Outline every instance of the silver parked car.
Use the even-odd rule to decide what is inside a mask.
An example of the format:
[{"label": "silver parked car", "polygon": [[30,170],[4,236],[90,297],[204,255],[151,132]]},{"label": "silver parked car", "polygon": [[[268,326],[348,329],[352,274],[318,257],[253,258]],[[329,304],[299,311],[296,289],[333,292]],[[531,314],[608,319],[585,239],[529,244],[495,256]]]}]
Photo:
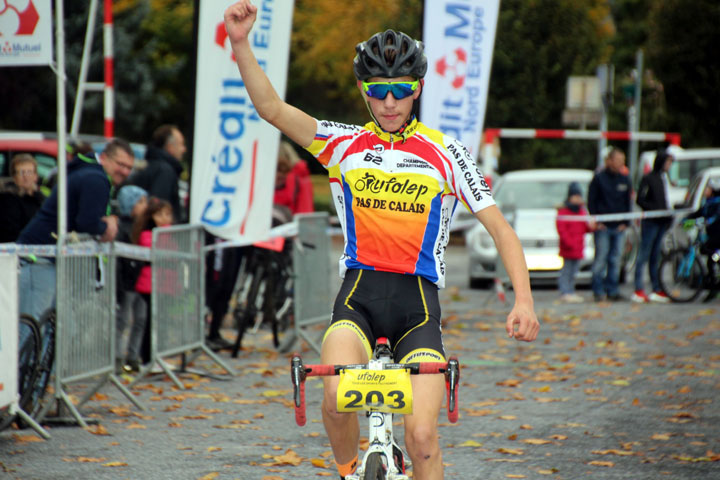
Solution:
[{"label": "silver parked car", "polygon": [[[493,196],[498,206],[515,230],[522,244],[532,281],[556,280],[563,262],[559,254],[559,239],[555,223],[557,215],[557,208],[563,205],[567,195],[569,184],[574,181],[580,183],[585,197],[593,174],[592,170],[576,169],[535,169],[510,172],[503,175],[494,185]],[[501,279],[504,275],[493,240],[481,224],[477,224],[466,231],[465,238],[469,259],[469,276],[470,286],[475,288],[489,285],[498,274]],[[578,283],[589,283],[591,276],[591,266],[594,253],[592,234],[588,233],[585,237],[584,259],[577,277]]]}]

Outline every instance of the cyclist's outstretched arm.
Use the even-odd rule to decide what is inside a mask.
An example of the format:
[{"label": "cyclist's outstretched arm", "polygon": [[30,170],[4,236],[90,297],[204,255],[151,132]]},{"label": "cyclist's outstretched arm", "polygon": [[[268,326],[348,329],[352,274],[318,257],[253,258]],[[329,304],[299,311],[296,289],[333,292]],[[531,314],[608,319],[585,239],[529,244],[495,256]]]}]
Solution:
[{"label": "cyclist's outstretched arm", "polygon": [[315,119],[302,111],[284,102],[277,94],[269,80],[257,61],[251,49],[249,38],[251,29],[256,19],[257,9],[249,0],[240,0],[226,9],[224,16],[225,25],[237,63],[238,67],[248,93],[258,114],[302,147],[308,147],[313,141],[317,127]]},{"label": "cyclist's outstretched arm", "polygon": [[[494,205],[474,213],[492,237],[512,284],[515,295],[515,303],[506,321],[506,328],[508,335],[522,341],[533,341],[537,336],[539,329],[539,324],[534,309],[534,304],[530,287],[529,276],[521,244],[515,232],[507,222],[498,207]],[[519,326],[516,332],[515,325]]]}]

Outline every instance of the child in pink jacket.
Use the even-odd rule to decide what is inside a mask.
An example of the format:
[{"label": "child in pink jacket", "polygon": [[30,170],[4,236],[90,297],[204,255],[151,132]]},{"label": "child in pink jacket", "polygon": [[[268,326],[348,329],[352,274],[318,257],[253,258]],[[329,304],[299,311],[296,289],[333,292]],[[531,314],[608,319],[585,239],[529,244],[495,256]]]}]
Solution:
[{"label": "child in pink jacket", "polygon": [[[563,264],[558,281],[558,285],[561,295],[559,300],[569,303],[579,303],[585,300],[575,293],[575,278],[579,269],[580,262],[583,258],[584,242],[584,235],[592,230],[591,222],[556,219],[556,226],[559,236],[559,254],[563,259]],[[569,185],[567,198],[563,207],[558,209],[558,216],[584,216],[588,214],[584,206],[583,194],[579,183],[573,182]]]},{"label": "child in pink jacket", "polygon": [[[131,239],[133,243],[148,248],[152,247],[152,228],[172,225],[173,219],[172,207],[169,202],[152,196],[144,213],[134,223]],[[151,327],[151,314],[152,270],[151,264],[147,264],[142,267],[135,285],[135,291],[139,293],[147,304],[145,330],[141,347],[141,361],[146,365],[151,359],[150,335]],[[131,370],[138,370],[139,364],[130,364]]]}]

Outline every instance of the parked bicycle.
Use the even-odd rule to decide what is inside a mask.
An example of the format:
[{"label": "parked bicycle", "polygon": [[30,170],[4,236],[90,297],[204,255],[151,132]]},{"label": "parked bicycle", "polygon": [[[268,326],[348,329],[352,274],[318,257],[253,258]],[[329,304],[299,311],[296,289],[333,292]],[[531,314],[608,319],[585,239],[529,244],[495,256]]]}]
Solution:
[{"label": "parked bicycle", "polygon": [[406,456],[396,444],[393,434],[393,415],[412,413],[412,389],[409,375],[444,373],[446,381],[448,421],[455,423],[458,419],[459,362],[454,356],[447,362],[391,363],[392,352],[387,338],[377,338],[373,357],[367,364],[347,365],[304,365],[300,356],[295,354],[291,361],[291,378],[294,390],[294,402],[296,423],[302,427],[306,424],[305,381],[308,376],[324,376],[341,375],[338,391],[338,411],[349,412],[364,410],[368,419],[369,431],[369,446],[356,473],[345,477],[348,480],[408,480]]},{"label": "parked bicycle", "polygon": [[257,332],[264,324],[272,330],[274,347],[279,348],[284,334],[292,326],[293,306],[293,291],[294,277],[292,265],[291,243],[282,238],[271,243],[254,246],[243,258],[234,289],[232,314],[237,328],[237,334],[231,357],[237,357],[246,331]]},{"label": "parked bicycle", "polygon": [[[31,417],[39,422],[43,419],[38,417],[43,410],[44,402],[51,376],[54,359],[56,318],[55,310],[51,309],[42,315],[39,321],[27,314],[22,314],[19,321],[18,340],[18,381],[19,407]],[[0,416],[0,430],[7,428],[14,422],[21,428],[25,428],[29,425],[18,416],[14,416],[5,411]]]},{"label": "parked bicycle", "polygon": [[695,228],[690,231],[691,242],[688,246],[674,249],[664,254],[660,262],[659,271],[659,278],[661,286],[666,295],[676,302],[689,302],[698,298],[704,290],[709,291],[703,301],[709,301],[717,295],[720,279],[717,266],[720,256],[717,252],[707,252],[710,256],[710,261],[716,264],[713,272],[708,269],[708,257],[702,250],[702,246],[706,239],[705,226],[703,222],[695,221]]}]

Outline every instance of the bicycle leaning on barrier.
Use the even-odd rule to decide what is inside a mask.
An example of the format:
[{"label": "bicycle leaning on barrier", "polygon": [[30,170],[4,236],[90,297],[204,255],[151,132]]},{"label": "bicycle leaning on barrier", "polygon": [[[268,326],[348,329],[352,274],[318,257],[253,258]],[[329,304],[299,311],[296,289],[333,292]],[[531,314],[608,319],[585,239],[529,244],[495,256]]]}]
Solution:
[{"label": "bicycle leaning on barrier", "polygon": [[717,295],[720,288],[720,251],[708,252],[706,257],[702,247],[706,240],[706,225],[702,218],[695,220],[686,220],[683,225],[684,229],[689,230],[691,238],[690,244],[685,247],[676,248],[664,254],[660,262],[659,271],[659,278],[661,286],[666,295],[676,302],[689,302],[698,298],[704,290],[709,290],[703,301],[710,301]]},{"label": "bicycle leaning on barrier", "polygon": [[387,338],[379,337],[376,343],[372,359],[366,364],[344,365],[304,365],[300,356],[296,353],[291,360],[291,378],[293,385],[296,424],[303,427],[306,423],[305,406],[305,381],[308,376],[327,376],[340,375],[340,384],[337,391],[337,411],[349,412],[366,411],[369,429],[369,446],[355,474],[345,476],[345,480],[406,480],[410,478],[406,473],[407,457],[395,442],[393,434],[393,415],[411,413],[413,404],[412,391],[409,375],[424,374],[445,374],[448,420],[454,424],[458,419],[459,362],[454,356],[447,362],[391,363],[392,352]]},{"label": "bicycle leaning on barrier", "polygon": [[[55,347],[56,314],[54,309],[49,309],[38,320],[27,314],[20,315],[18,334],[19,338],[18,349],[18,381],[19,407],[33,419],[39,422],[42,421],[41,415],[53,367]],[[5,429],[15,422],[19,428],[27,428],[27,424],[21,417],[3,413],[0,417],[0,430]]]}]

